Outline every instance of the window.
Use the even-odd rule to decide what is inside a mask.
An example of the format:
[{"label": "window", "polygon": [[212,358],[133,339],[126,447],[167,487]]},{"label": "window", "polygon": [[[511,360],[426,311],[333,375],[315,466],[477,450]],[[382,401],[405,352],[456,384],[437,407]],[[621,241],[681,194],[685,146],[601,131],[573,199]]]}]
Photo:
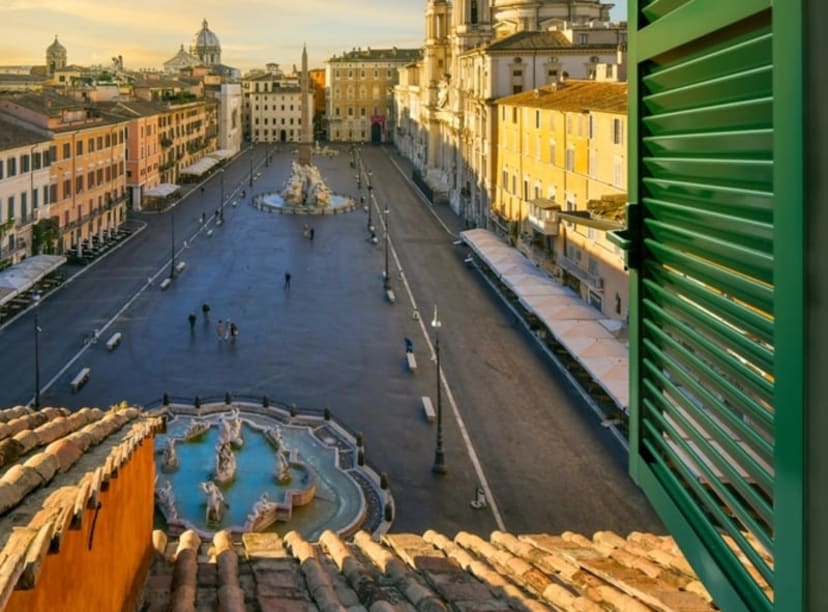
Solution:
[{"label": "window", "polygon": [[554,165],[555,163],[556,165],[556,142],[553,138],[553,140],[551,140],[549,145],[550,155],[550,163]]},{"label": "window", "polygon": [[28,219],[28,193],[23,192],[20,194],[21,208],[21,220],[24,224]]},{"label": "window", "polygon": [[588,157],[588,167],[587,172],[590,177],[595,177],[597,171],[596,162],[596,154],[595,150],[590,149]]},{"label": "window", "polygon": [[513,77],[522,77],[523,73],[523,71],[521,70],[513,70]]},{"label": "window", "polygon": [[528,201],[529,199],[529,181],[526,179],[524,179],[523,184],[523,196],[522,196],[524,201]]},{"label": "window", "polygon": [[623,123],[622,119],[616,119],[613,119],[612,130],[612,136],[613,144],[619,145],[623,144]]},{"label": "window", "polygon": [[40,152],[35,152],[32,157],[32,170],[39,170],[42,166],[42,160],[43,154]]},{"label": "window", "polygon": [[2,160],[0,160],[0,179],[1,181],[4,177],[4,165],[2,162]]},{"label": "window", "polygon": [[83,154],[83,141],[79,140],[76,143],[76,155],[80,156],[81,155]]},{"label": "window", "polygon": [[88,143],[87,150],[90,154],[91,153],[95,151],[95,142],[94,138],[89,138]]},{"label": "window", "polygon": [[7,220],[11,220],[15,218],[15,200],[14,196],[9,196],[7,202]]},{"label": "window", "polygon": [[7,159],[7,177],[12,177],[17,174],[16,165],[17,167],[17,162],[16,158],[12,157]]},{"label": "window", "polygon": [[70,143],[64,143],[63,148],[63,153],[62,158],[65,160],[70,158],[71,156],[71,147]]},{"label": "window", "polygon": [[623,187],[623,159],[619,156],[615,156],[614,159],[613,184],[617,187]]},{"label": "window", "polygon": [[566,171],[574,171],[575,159],[575,152],[573,148],[568,148],[566,152],[565,167]]},{"label": "window", "polygon": [[508,174],[507,170],[503,170],[502,173],[502,181],[504,190],[508,190]]},{"label": "window", "polygon": [[577,40],[579,45],[584,45],[588,44],[589,41],[588,34],[584,33],[579,33],[578,36]]},{"label": "window", "polygon": [[83,191],[84,187],[84,183],[83,176],[81,175],[76,177],[75,182],[75,191],[76,193],[80,193]]},{"label": "window", "polygon": [[470,24],[478,24],[478,5],[477,0],[471,0],[470,13]]},{"label": "window", "polygon": [[35,188],[32,192],[32,209],[35,210],[39,207],[39,198],[40,192],[36,189]]},{"label": "window", "polygon": [[20,169],[21,173],[25,173],[29,172],[30,168],[30,158],[29,154],[25,154],[20,157]]},{"label": "window", "polygon": [[587,121],[588,121],[587,126],[587,136],[590,140],[594,138],[594,123],[595,119],[593,115],[589,114]]}]

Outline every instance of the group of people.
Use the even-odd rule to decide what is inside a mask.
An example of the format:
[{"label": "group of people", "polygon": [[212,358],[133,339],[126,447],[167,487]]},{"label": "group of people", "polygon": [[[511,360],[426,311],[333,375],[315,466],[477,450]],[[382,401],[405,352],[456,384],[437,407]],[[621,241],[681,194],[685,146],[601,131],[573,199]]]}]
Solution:
[{"label": "group of people", "polygon": [[[228,341],[233,343],[240,333],[237,325],[229,319],[225,321],[219,319],[216,325],[216,331],[217,337],[220,342]],[[195,333],[195,327],[197,320],[196,312],[191,312],[188,316],[188,321],[191,333]],[[208,303],[202,304],[202,312],[205,325],[209,322],[209,314],[211,309]]]},{"label": "group of people", "polygon": [[311,225],[305,224],[304,227],[303,236],[306,238],[310,239],[312,241],[314,240],[315,230]]},{"label": "group of people", "polygon": [[219,319],[216,325],[216,332],[219,342],[228,341],[232,343],[234,342],[239,333],[238,328],[235,323],[228,318],[225,322]]}]

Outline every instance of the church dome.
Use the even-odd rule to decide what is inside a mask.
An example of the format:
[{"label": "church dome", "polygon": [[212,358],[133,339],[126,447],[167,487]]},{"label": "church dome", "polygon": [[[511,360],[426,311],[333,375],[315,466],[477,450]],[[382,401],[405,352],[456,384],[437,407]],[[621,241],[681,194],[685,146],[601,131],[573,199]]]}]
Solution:
[{"label": "church dome", "polygon": [[192,47],[197,48],[201,48],[220,47],[220,43],[218,38],[215,33],[208,28],[208,23],[206,19],[204,19],[202,25],[202,29],[193,36]]},{"label": "church dome", "polygon": [[61,51],[65,53],[66,49],[58,40],[57,34],[53,43],[47,48],[47,52],[52,52]]}]

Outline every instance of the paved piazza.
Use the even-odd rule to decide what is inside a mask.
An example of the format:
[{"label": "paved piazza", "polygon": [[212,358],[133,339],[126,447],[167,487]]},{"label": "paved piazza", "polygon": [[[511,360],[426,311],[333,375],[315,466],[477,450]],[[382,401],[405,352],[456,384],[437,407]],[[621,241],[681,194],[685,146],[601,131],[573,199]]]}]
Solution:
[{"label": "paved piazza", "polygon": [[[164,393],[181,398],[233,396],[271,399],[305,410],[328,410],[350,430],[364,433],[366,458],[379,470],[388,474],[397,509],[393,530],[421,532],[431,527],[450,534],[462,529],[484,534],[501,527],[516,532],[611,529],[624,534],[636,529],[664,531],[647,502],[626,475],[626,454],[517,324],[496,295],[463,260],[467,250],[453,244],[460,227],[450,210],[427,205],[409,184],[410,169],[391,149],[365,145],[362,157],[373,176],[378,244],[370,244],[365,211],[310,217],[264,213],[249,204],[252,194],[278,191],[288,174],[293,151],[282,147],[265,168],[265,146],[255,149],[256,184],[248,185],[249,153],[241,154],[224,171],[224,187],[229,200],[221,227],[213,226],[220,197],[220,179],[217,174],[179,203],[172,213],[134,215],[130,222],[146,226],[119,250],[98,261],[39,305],[42,405],[104,407],[123,400],[143,406],[159,401]],[[33,394],[33,314],[29,312],[0,331],[0,406],[30,402]],[[447,475],[432,475],[436,426],[425,420],[420,397],[429,395],[436,408],[436,367],[430,357],[434,336],[429,326],[435,302],[439,306],[441,363],[445,381],[443,403]],[[314,158],[333,193],[359,197],[347,147],[338,156]],[[390,227],[390,281],[398,300],[389,305],[383,292],[384,246],[381,212],[387,204]],[[184,270],[165,291],[158,286],[168,276],[174,216],[176,262],[187,262]],[[217,320],[233,320],[240,332],[235,342],[217,340]],[[491,495],[487,509],[474,509],[469,504],[479,484]],[[71,393],[69,381],[84,367],[90,368],[89,382],[76,393]],[[413,374],[406,366],[404,340],[412,338],[418,366]],[[122,344],[110,353],[104,345],[107,336],[121,331]],[[84,348],[80,339],[98,328],[102,340]],[[202,321],[201,304],[210,304],[210,322]],[[187,319],[193,311],[199,319],[192,334]],[[312,224],[314,240],[306,237],[304,224]],[[291,275],[290,289],[285,288],[285,272]]]}]

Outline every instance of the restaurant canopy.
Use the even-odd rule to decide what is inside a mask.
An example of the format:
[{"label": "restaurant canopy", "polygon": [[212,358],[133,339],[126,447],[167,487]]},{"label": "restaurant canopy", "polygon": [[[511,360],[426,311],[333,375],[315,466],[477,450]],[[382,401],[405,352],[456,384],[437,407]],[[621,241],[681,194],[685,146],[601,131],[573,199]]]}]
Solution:
[{"label": "restaurant canopy", "polygon": [[182,169],[179,173],[188,175],[201,176],[220,162],[216,159],[208,156],[203,158],[196,162]]},{"label": "restaurant canopy", "polygon": [[179,185],[168,183],[162,183],[160,184],[148,189],[144,193],[144,197],[159,198],[165,198],[175,193],[180,189]]},{"label": "restaurant canopy", "polygon": [[460,233],[461,238],[474,252],[517,297],[521,304],[541,320],[549,331],[567,350],[623,410],[627,411],[629,402],[629,385],[628,380],[629,360],[627,344],[616,338],[614,332],[618,327],[618,322],[612,319],[606,319],[602,313],[585,302],[575,292],[552,279],[516,249],[507,245],[491,232],[483,229],[474,229]]},{"label": "restaurant canopy", "polygon": [[63,256],[47,255],[34,255],[0,272],[0,306],[34,286],[39,280],[65,263],[67,259]]}]

